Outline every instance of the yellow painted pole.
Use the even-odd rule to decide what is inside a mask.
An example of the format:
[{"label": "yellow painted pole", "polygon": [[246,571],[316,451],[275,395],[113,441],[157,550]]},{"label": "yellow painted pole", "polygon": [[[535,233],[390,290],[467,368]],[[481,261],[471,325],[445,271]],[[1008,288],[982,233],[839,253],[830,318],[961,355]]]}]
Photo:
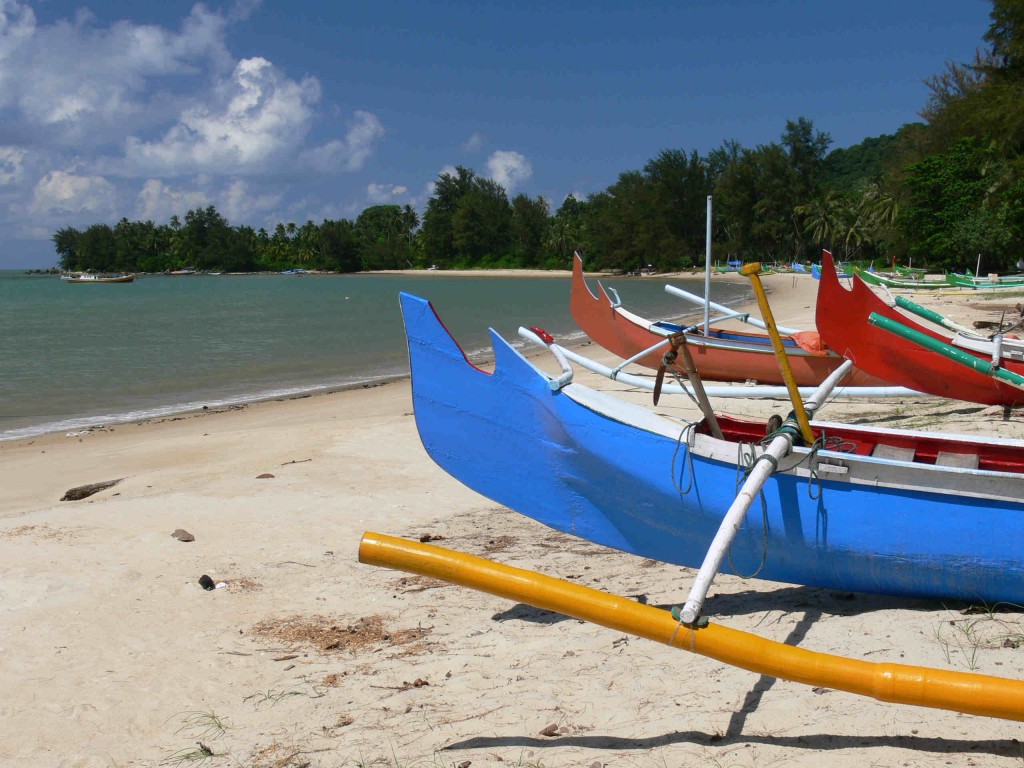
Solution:
[{"label": "yellow painted pole", "polygon": [[756,673],[816,686],[823,686],[886,701],[1018,721],[1024,720],[1024,682],[975,674],[899,664],[868,662],[805,650],[716,625],[692,627],[681,624],[667,611],[572,583],[451,550],[366,531],[359,546],[359,561],[365,563],[433,577],[697,653]]},{"label": "yellow painted pole", "polygon": [[811,445],[815,440],[803,402],[793,375],[792,370],[770,308],[765,291],[759,277],[761,264],[758,262],[744,265],[739,272],[750,279],[757,301],[764,322],[794,409],[794,413],[804,441]]}]

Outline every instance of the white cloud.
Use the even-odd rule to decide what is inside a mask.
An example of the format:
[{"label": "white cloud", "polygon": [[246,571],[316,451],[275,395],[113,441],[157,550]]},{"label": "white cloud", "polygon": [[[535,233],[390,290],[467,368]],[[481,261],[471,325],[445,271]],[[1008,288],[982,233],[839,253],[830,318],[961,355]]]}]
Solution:
[{"label": "white cloud", "polygon": [[149,179],[144,182],[136,200],[135,217],[143,220],[147,219],[164,223],[173,215],[183,216],[187,211],[212,205],[234,225],[251,223],[260,219],[281,202],[282,195],[278,193],[253,194],[247,182],[240,180],[233,180],[220,189],[212,189],[211,180],[200,176],[193,180],[194,188],[172,187],[157,179]]},{"label": "white cloud", "polygon": [[478,132],[474,132],[461,146],[461,150],[466,153],[475,153],[480,151],[483,147],[484,139],[482,135]]},{"label": "white cloud", "polygon": [[26,154],[26,150],[16,147],[0,146],[0,185],[6,186],[20,183],[24,177],[24,162]]},{"label": "white cloud", "polygon": [[407,194],[408,190],[405,186],[399,185],[381,184],[371,183],[367,188],[367,198],[372,202],[376,204],[383,204],[392,201],[395,197]]},{"label": "white cloud", "polygon": [[357,110],[353,120],[349,121],[349,130],[343,140],[333,140],[319,147],[303,152],[300,159],[304,167],[321,172],[360,170],[374,150],[374,145],[383,137],[385,130],[379,119],[371,113]]},{"label": "white cloud", "polygon": [[116,209],[116,192],[114,186],[103,177],[79,175],[73,172],[52,171],[39,180],[34,189],[30,212],[40,216],[71,215],[86,213],[107,217]]},{"label": "white cloud", "polygon": [[189,191],[171,188],[158,179],[146,179],[136,199],[135,215],[138,220],[151,220],[157,222],[166,222],[173,215],[181,216],[189,210],[205,207],[209,204],[209,199],[204,192],[196,190]]},{"label": "white cloud", "polygon": [[36,28],[35,16],[31,8],[11,0],[0,0],[0,110],[16,101],[18,83],[22,76],[17,67],[17,58],[30,42]]},{"label": "white cloud", "polygon": [[[172,215],[213,204],[234,224],[313,217],[316,211],[358,213],[366,198],[359,193],[309,192],[310,171],[327,176],[364,169],[386,133],[382,122],[372,111],[351,111],[347,125],[333,122],[342,110],[336,100],[322,107],[321,82],[312,75],[294,76],[267,58],[256,55],[239,60],[226,43],[232,25],[259,11],[261,0],[224,0],[216,9],[199,1],[173,24],[143,24],[127,19],[110,21],[84,9],[71,13],[47,6],[46,19],[63,12],[66,16],[42,23],[32,8],[44,8],[32,0],[0,0],[0,230],[47,238],[56,227],[111,223],[125,216],[166,222]],[[389,201],[408,194],[404,186],[380,184],[366,193]]]},{"label": "white cloud", "polygon": [[215,104],[196,104],[189,108],[159,142],[145,142],[130,136],[126,143],[125,155],[128,162],[147,172],[170,176],[198,172],[238,172],[266,170],[265,166],[303,140],[313,117],[312,107],[320,97],[320,87],[316,78],[308,77],[299,82],[288,79],[266,59],[257,57],[239,61],[230,78],[218,84],[215,93]]},{"label": "white cloud", "polygon": [[186,75],[202,76],[205,70],[227,67],[231,61],[224,45],[226,19],[197,3],[176,32],[153,25],[138,25],[123,20],[105,28],[96,28],[92,15],[81,11],[74,20],[60,20],[49,26],[39,26],[30,8],[13,0],[0,0],[0,108],[15,108],[18,118],[47,130],[47,140],[97,145],[118,140],[127,128],[148,125],[167,116],[177,101],[157,85],[162,77]]},{"label": "white cloud", "polygon": [[532,166],[525,156],[517,152],[500,150],[493,153],[487,160],[487,166],[492,180],[501,184],[509,195],[514,188],[531,178],[532,174]]},{"label": "white cloud", "polygon": [[228,185],[224,192],[220,195],[217,207],[229,221],[238,222],[251,222],[271,210],[281,202],[282,194],[252,194],[246,182],[239,180],[235,180]]},{"label": "white cloud", "polygon": [[243,21],[248,19],[261,5],[261,0],[236,0],[229,12],[229,19],[232,21]]}]

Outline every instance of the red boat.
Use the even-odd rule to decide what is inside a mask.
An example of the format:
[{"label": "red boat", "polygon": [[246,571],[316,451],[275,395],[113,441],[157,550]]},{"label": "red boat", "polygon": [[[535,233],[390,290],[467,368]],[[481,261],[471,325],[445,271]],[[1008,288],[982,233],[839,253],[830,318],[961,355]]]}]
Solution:
[{"label": "red boat", "polygon": [[[946,344],[952,344],[951,338],[919,324],[884,302],[858,277],[853,277],[852,289],[845,289],[838,279],[831,254],[826,251],[823,255],[816,311],[816,324],[821,337],[828,345],[853,361],[860,368],[893,383],[929,394],[973,402],[1009,406],[1024,404],[1024,391],[958,363],[868,323],[869,314],[876,313]],[[1004,358],[1001,365],[1007,370],[1024,376],[1024,362]],[[988,361],[990,356],[976,353],[961,346],[961,350]]]},{"label": "red boat", "polygon": [[[686,330],[684,326],[666,322],[646,320],[624,309],[611,299],[599,283],[600,297],[594,295],[584,279],[581,260],[577,254],[574,261],[570,303],[572,316],[579,327],[594,341],[619,357],[629,359],[667,339],[671,334]],[[768,335],[751,332],[713,329],[709,333],[687,332],[685,337],[698,372],[703,379],[730,382],[754,381],[760,384],[784,384]],[[816,386],[845,360],[823,346],[817,332],[802,331],[790,336],[783,336],[783,342],[798,386]],[[842,382],[846,386],[884,387],[891,383],[855,368]],[[636,362],[649,368],[658,369],[668,345],[640,357]],[[678,373],[685,375],[681,365],[676,363]]]}]

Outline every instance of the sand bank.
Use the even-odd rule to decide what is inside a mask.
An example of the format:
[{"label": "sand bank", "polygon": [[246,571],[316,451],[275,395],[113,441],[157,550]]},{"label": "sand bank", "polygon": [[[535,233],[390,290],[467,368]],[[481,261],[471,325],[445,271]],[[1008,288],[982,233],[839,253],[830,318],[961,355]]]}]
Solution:
[{"label": "sand bank", "polygon": [[[0,444],[0,764],[29,766],[226,765],[267,766],[652,766],[876,766],[1021,765],[1024,725],[879,702],[756,675],[552,614],[428,580],[357,564],[356,547],[364,529],[408,537],[437,536],[440,544],[667,607],[684,601],[693,571],[626,556],[549,530],[463,488],[432,463],[418,443],[408,382],[95,431]],[[933,602],[891,599],[722,576],[714,586],[709,611],[723,624],[803,647],[874,661],[890,661],[1024,678],[1024,649],[1015,647],[1024,632],[1020,613],[966,616]],[[1023,437],[1019,419],[1004,420],[1001,409],[924,398],[831,403],[821,417],[907,427]],[[779,322],[811,327],[816,283],[806,276],[766,276]],[[949,296],[927,302],[962,319],[979,318],[979,306],[999,299]],[[785,401],[715,401],[721,411],[757,417],[790,409]],[[120,478],[118,485],[79,502],[58,501],[71,486]],[[645,403],[650,397],[580,372],[580,380]],[[661,411],[695,415],[688,402],[662,402]],[[206,592],[197,583],[203,574],[227,586]],[[171,536],[177,528],[195,535],[188,544]]]}]

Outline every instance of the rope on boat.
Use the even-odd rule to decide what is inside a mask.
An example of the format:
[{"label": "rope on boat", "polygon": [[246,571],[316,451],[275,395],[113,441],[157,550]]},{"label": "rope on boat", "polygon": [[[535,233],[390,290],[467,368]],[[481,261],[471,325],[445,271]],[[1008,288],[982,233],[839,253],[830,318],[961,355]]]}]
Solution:
[{"label": "rope on boat", "polygon": [[[763,460],[771,464],[773,474],[778,468],[778,460],[773,456],[766,453],[757,456],[755,450],[755,444],[745,444],[741,442],[737,444],[737,468],[735,486],[735,492],[738,494],[742,484],[758,462]],[[763,539],[761,560],[754,572],[748,575],[742,574],[735,564],[731,550],[731,542],[727,552],[730,566],[736,575],[744,579],[754,578],[761,572],[767,561],[769,541],[767,501],[762,487],[757,491],[761,502]]]},{"label": "rope on boat", "polygon": [[679,353],[677,344],[673,343],[669,350],[664,353],[662,360],[662,370],[658,370],[660,375],[663,370],[671,374],[676,383],[695,405],[702,406],[691,389],[684,384],[675,366]]},{"label": "rope on boat", "polygon": [[[693,452],[695,440],[697,422],[687,422],[676,441],[676,446],[670,467],[673,484],[680,496],[687,495],[694,485]],[[679,451],[685,439],[686,447],[686,456],[685,461],[677,483],[675,466]],[[681,488],[682,479],[686,476],[686,469],[687,465],[689,469],[689,481],[685,489]]]},{"label": "rope on boat", "polygon": [[[797,463],[794,468],[806,462],[808,467],[809,477],[808,489],[809,499],[818,500],[822,495],[821,479],[817,471],[817,455],[820,450],[849,453],[855,450],[856,445],[838,436],[828,436],[823,430],[809,448],[808,454]],[[795,445],[800,443],[802,437],[792,412],[782,424],[756,443],[762,447],[767,445],[776,437],[782,435],[788,435],[792,437]],[[772,466],[774,474],[778,469],[778,461],[773,457],[767,454],[762,454],[757,460],[767,460]],[[749,473],[754,465],[750,462],[744,476]]]}]

